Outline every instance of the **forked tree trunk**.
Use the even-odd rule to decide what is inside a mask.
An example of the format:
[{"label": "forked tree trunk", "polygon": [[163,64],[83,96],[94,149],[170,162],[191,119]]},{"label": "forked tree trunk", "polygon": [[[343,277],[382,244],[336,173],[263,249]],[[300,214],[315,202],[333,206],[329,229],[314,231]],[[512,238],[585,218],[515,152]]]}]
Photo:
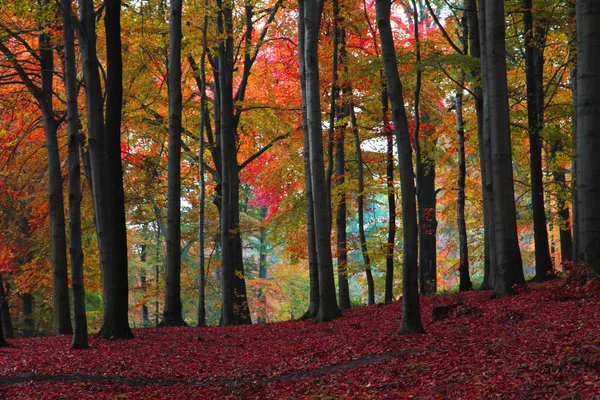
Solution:
[{"label": "forked tree trunk", "polygon": [[305,201],[307,232],[307,245],[309,269],[310,290],[309,299],[309,307],[302,318],[305,319],[316,317],[319,309],[319,277],[314,225],[315,221],[312,194],[311,172],[310,165],[310,153],[306,97],[305,47],[304,10],[304,0],[298,0],[298,51],[301,87],[302,99],[302,127],[304,143],[303,146],[303,153],[305,184]]},{"label": "forked tree trunk", "polygon": [[68,158],[69,208],[70,248],[74,320],[74,329],[71,348],[78,349],[89,347],[88,338],[87,320],[85,306],[85,295],[84,280],[81,219],[81,182],[80,159],[79,153],[81,148],[79,131],[80,125],[77,97],[77,76],[72,8],[72,0],[62,0],[62,12],[64,47],[64,77],[66,89],[68,124]]},{"label": "forked tree trunk", "polygon": [[402,215],[404,240],[403,263],[403,295],[402,316],[400,333],[423,333],[424,329],[422,325],[418,289],[418,278],[417,253],[418,249],[417,236],[417,222],[414,177],[412,162],[412,148],[402,93],[402,87],[398,72],[396,55],[390,21],[390,12],[391,2],[387,0],[376,0],[376,7],[377,23],[381,40],[382,55],[389,95],[391,100],[399,160],[399,167],[402,196]]},{"label": "forked tree trunk", "polygon": [[600,136],[597,131],[600,124],[600,74],[597,67],[600,62],[600,2],[593,0],[577,0],[576,7],[577,33],[577,153],[578,228],[579,251],[582,256],[582,261],[596,273],[600,275],[600,206],[600,159]]},{"label": "forked tree trunk", "polygon": [[494,289],[493,297],[503,297],[514,293],[513,285],[525,283],[517,233],[515,200],[514,195],[514,185],[512,171],[512,159],[506,66],[505,32],[504,21],[504,4],[495,0],[485,0],[485,17],[487,52],[486,57],[487,61],[488,77],[487,93],[489,100],[493,189],[497,259],[498,275]]},{"label": "forked tree trunk", "polygon": [[491,156],[491,146],[488,91],[487,86],[488,77],[487,70],[487,42],[479,38],[485,38],[485,2],[480,0],[479,16],[477,12],[475,0],[466,0],[469,33],[470,51],[472,56],[480,59],[480,70],[474,72],[474,78],[481,77],[481,86],[475,86],[477,119],[478,135],[478,143],[482,189],[484,221],[484,275],[481,289],[493,289],[497,275],[495,236],[495,219],[493,201],[493,190]]},{"label": "forked tree trunk", "polygon": [[304,0],[305,56],[306,96],[308,130],[310,154],[311,179],[313,194],[313,204],[315,228],[315,239],[319,272],[319,308],[315,322],[319,323],[329,321],[342,316],[336,300],[330,236],[331,217],[330,204],[328,203],[325,177],[321,121],[320,90],[318,53],[321,7],[318,0]]}]

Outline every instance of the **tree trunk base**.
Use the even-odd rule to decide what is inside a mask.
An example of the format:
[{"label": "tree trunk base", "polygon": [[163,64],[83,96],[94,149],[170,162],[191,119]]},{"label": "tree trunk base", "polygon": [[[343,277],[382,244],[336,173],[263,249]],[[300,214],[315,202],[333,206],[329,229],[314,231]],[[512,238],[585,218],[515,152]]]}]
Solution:
[{"label": "tree trunk base", "polygon": [[97,335],[98,338],[105,339],[113,340],[120,339],[128,339],[135,338],[129,326],[123,327],[110,327],[105,324],[104,323]]}]

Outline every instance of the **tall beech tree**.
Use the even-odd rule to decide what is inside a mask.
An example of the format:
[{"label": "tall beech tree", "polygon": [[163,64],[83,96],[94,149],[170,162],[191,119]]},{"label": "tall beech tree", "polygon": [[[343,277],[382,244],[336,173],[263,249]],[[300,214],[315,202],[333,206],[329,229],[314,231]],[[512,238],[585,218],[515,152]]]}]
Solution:
[{"label": "tall beech tree", "polygon": [[593,0],[577,0],[576,5],[577,35],[577,188],[579,257],[584,262],[596,273],[600,275],[600,209],[598,205],[600,201],[600,159],[598,155],[600,151],[600,137],[598,131],[600,124],[600,73],[598,69],[600,53],[600,3]]},{"label": "tall beech tree", "polygon": [[512,158],[506,65],[505,31],[504,20],[504,3],[492,0],[484,0],[485,6],[485,41],[487,48],[485,55],[487,66],[487,91],[483,93],[488,97],[489,107],[492,171],[496,250],[498,274],[493,290],[493,297],[502,297],[513,294],[513,285],[525,283],[522,262],[517,233],[516,214],[512,165]]},{"label": "tall beech tree", "polygon": [[182,0],[175,0],[170,2],[170,24],[168,67],[169,126],[169,145],[167,227],[167,273],[165,289],[165,304],[162,323],[166,326],[181,326],[186,325],[182,315],[181,290],[180,276],[181,272],[181,166],[182,102],[181,76],[182,6]]},{"label": "tall beech tree", "polygon": [[[17,42],[22,43],[26,46],[26,50],[34,52],[32,56],[33,60],[39,63],[39,71],[40,79],[37,85],[35,76],[29,73],[29,66],[24,66],[6,42],[0,38],[0,50],[9,61],[20,79],[35,100],[42,114],[48,161],[48,197],[50,220],[50,233],[52,272],[53,301],[54,315],[54,331],[58,334],[72,334],[72,328],[70,312],[67,261],[66,248],[66,232],[64,208],[63,181],[57,133],[59,124],[59,120],[55,117],[54,102],[54,64],[53,45],[48,25],[43,24],[38,27],[38,51],[36,52],[28,45],[25,39],[3,25],[2,29]],[[51,11],[51,4],[47,1],[42,1],[38,10],[40,20],[45,20]]]},{"label": "tall beech tree", "polygon": [[319,286],[319,266],[317,257],[315,231],[315,224],[313,196],[311,177],[310,150],[308,123],[306,89],[305,48],[304,0],[298,0],[298,19],[297,23],[298,41],[298,52],[300,76],[302,103],[302,121],[303,143],[304,176],[305,186],[305,203],[307,246],[309,269],[310,290],[309,297],[309,306],[302,318],[316,318],[319,308],[320,291]]},{"label": "tall beech tree", "polygon": [[530,163],[531,197],[533,212],[535,252],[535,266],[536,274],[534,280],[541,281],[548,279],[552,266],[550,255],[544,197],[542,158],[542,143],[541,132],[543,128],[544,98],[543,76],[544,66],[544,50],[546,35],[545,21],[539,20],[534,23],[532,8],[533,0],[523,0],[524,11],[523,18],[524,25],[526,84]]},{"label": "tall beech tree", "polygon": [[318,49],[319,45],[320,18],[322,11],[322,3],[317,0],[304,0],[304,20],[299,22],[304,23],[305,42],[304,57],[305,66],[307,119],[310,155],[310,167],[315,230],[315,240],[319,273],[319,307],[315,322],[323,322],[333,320],[341,315],[336,299],[330,236],[331,209],[327,199],[327,192],[325,178],[321,121],[319,63]]},{"label": "tall beech tree", "polygon": [[382,55],[389,96],[391,102],[399,161],[399,169],[401,185],[403,236],[403,294],[402,315],[400,333],[425,333],[422,325],[418,289],[418,276],[417,255],[418,251],[417,234],[417,220],[414,179],[414,173],[412,163],[412,147],[404,103],[390,21],[390,14],[391,2],[387,0],[376,0],[376,7],[377,23],[381,40]]},{"label": "tall beech tree", "polygon": [[110,0],[106,1],[105,20],[107,65],[106,72],[107,85],[106,98],[106,125],[104,118],[104,102],[100,74],[100,65],[97,54],[96,27],[96,14],[92,0],[81,0],[80,5],[80,20],[77,26],[77,31],[81,52],[85,85],[89,152],[97,233],[99,244],[102,275],[103,321],[99,336],[106,339],[113,338],[133,338],[128,321],[128,272],[121,153],[120,133],[122,102],[122,66],[120,16],[121,4],[119,0]]},{"label": "tall beech tree", "polygon": [[[416,191],[418,203],[419,264],[420,278],[420,288],[422,294],[435,294],[437,287],[436,229],[437,231],[436,208],[435,173],[435,161],[432,155],[435,146],[429,145],[426,150],[422,150],[421,142],[431,143],[430,128],[426,131],[421,128],[421,111],[420,107],[422,82],[421,51],[421,43],[419,29],[421,19],[419,15],[422,14],[422,3],[412,0],[413,34],[415,41],[415,54],[417,66],[416,81],[414,93],[414,114],[415,121],[413,139],[416,163]],[[424,137],[420,137],[421,133],[425,133]]]},{"label": "tall beech tree", "polygon": [[78,349],[89,347],[87,321],[85,306],[85,295],[83,262],[84,258],[82,246],[81,207],[81,198],[80,143],[80,122],[77,98],[78,90],[72,6],[72,0],[61,0],[62,12],[64,51],[64,78],[66,90],[67,105],[68,139],[69,226],[72,287],[74,318],[74,330],[71,348]]}]

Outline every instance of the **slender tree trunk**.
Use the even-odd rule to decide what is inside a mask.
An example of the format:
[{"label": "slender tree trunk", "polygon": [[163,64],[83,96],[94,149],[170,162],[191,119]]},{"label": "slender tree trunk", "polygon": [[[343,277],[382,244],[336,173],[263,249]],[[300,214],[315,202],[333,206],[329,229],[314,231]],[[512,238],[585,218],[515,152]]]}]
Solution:
[{"label": "slender tree trunk", "polygon": [[513,285],[524,283],[523,269],[517,233],[514,185],[512,171],[512,159],[506,66],[506,61],[504,15],[504,2],[485,0],[486,38],[487,46],[488,90],[490,117],[490,126],[494,208],[498,272],[493,297],[502,297],[513,294]]},{"label": "slender tree trunk", "polygon": [[142,265],[142,270],[140,276],[140,284],[142,295],[144,296],[144,300],[141,307],[142,315],[142,326],[146,327],[150,326],[149,313],[148,307],[146,301],[146,296],[148,285],[146,273],[147,251],[147,245],[142,243],[140,253],[140,261]]},{"label": "slender tree trunk", "polygon": [[[206,77],[205,68],[207,48],[207,44],[206,35],[203,35],[203,48],[200,63],[200,111],[199,154],[199,174],[200,188],[199,211],[199,233],[198,237],[199,241],[199,296],[197,316],[197,326],[200,327],[206,326],[206,321],[205,290],[206,286],[205,267],[205,210],[206,196],[204,158],[205,143],[204,142],[204,133],[208,115],[206,88]],[[208,26],[208,11],[205,9],[203,32],[207,32]],[[206,1],[204,6],[207,7]]]},{"label": "slender tree trunk", "polygon": [[[261,223],[259,234],[259,278],[263,280],[267,278],[267,263],[266,240],[266,230],[264,224],[267,214],[267,208],[261,205],[259,210]],[[261,288],[259,291],[258,298],[261,303],[258,310],[258,323],[262,324],[266,323],[268,318],[267,311],[267,300],[266,295]]]},{"label": "slender tree trunk", "polygon": [[309,307],[302,319],[314,318],[317,316],[319,305],[319,270],[316,250],[314,209],[312,195],[309,136],[308,127],[307,111],[306,90],[305,51],[304,7],[304,0],[298,0],[298,51],[301,87],[302,99],[302,126],[304,143],[303,152],[304,165],[305,185],[307,235],[308,255],[310,287],[309,302]]},{"label": "slender tree trunk", "polygon": [[598,205],[600,201],[600,156],[600,136],[597,131],[600,124],[600,104],[599,100],[600,86],[600,73],[597,68],[600,61],[600,2],[592,0],[578,0],[576,4],[577,34],[577,156],[578,230],[579,251],[583,260],[595,273],[600,274],[600,209]]},{"label": "slender tree trunk", "polygon": [[[49,34],[44,31],[45,27],[41,26],[41,32],[38,36],[41,73],[41,91],[39,100],[43,116],[43,121],[48,157],[49,193],[50,233],[53,286],[54,330],[56,334],[69,334],[73,332],[71,324],[66,247],[66,236],[63,189],[63,181],[57,135],[57,124],[54,117],[53,100],[54,56]],[[48,4],[44,0],[41,4]]]},{"label": "slender tree trunk", "polygon": [[322,139],[318,50],[321,9],[318,0],[304,0],[305,60],[306,92],[307,119],[310,153],[311,180],[313,192],[313,203],[315,230],[315,239],[319,272],[319,309],[315,322],[326,322],[341,316],[336,299],[330,236],[330,225],[331,216],[330,205],[327,198]]},{"label": "slender tree trunk", "polygon": [[[337,0],[334,0],[334,72],[332,88],[332,95],[330,121],[330,133],[333,133],[335,138],[335,180],[337,189],[336,214],[336,240],[337,248],[339,304],[342,310],[350,309],[351,305],[348,280],[349,273],[348,268],[347,232],[347,214],[346,191],[344,187],[345,179],[345,148],[344,143],[345,137],[344,130],[345,126],[335,126],[338,118],[337,112],[340,108],[336,103],[335,99],[339,93],[338,81],[338,61],[346,69],[345,38],[345,30],[339,27],[338,21],[339,15],[339,9]],[[350,113],[350,108],[349,104],[343,104],[343,118],[348,118]],[[348,94],[347,88],[344,88],[344,95]],[[338,47],[341,47],[339,55],[338,59]]]},{"label": "slender tree trunk", "polygon": [[412,165],[412,148],[402,93],[402,87],[398,72],[396,55],[390,21],[390,12],[391,2],[387,0],[376,0],[377,23],[381,39],[382,55],[388,89],[392,107],[399,160],[399,167],[402,197],[402,215],[404,240],[403,263],[403,294],[402,317],[400,333],[423,333],[418,289],[417,240],[417,222],[413,166]]},{"label": "slender tree trunk", "polygon": [[365,230],[364,211],[365,207],[364,200],[364,170],[362,152],[360,145],[359,133],[355,115],[352,104],[347,104],[345,108],[347,109],[346,113],[350,114],[354,139],[355,148],[357,160],[357,177],[358,183],[357,192],[358,222],[360,242],[364,268],[367,280],[368,296],[368,305],[375,304],[375,290],[373,277],[371,267],[371,263],[369,255]]},{"label": "slender tree trunk", "polygon": [[[435,199],[435,161],[429,154],[431,150],[421,152],[420,125],[421,120],[420,101],[420,95],[422,83],[422,73],[419,65],[417,73],[414,100],[415,127],[414,132],[414,144],[416,164],[416,189],[418,204],[419,263],[420,273],[420,286],[422,294],[434,294],[437,289],[436,241],[437,222],[435,212],[436,208]],[[412,0],[413,14],[413,26],[416,50],[416,61],[418,65],[421,61],[419,25],[419,12],[416,1]],[[430,137],[426,137],[425,141],[429,141]]]},{"label": "slender tree trunk", "polygon": [[387,146],[386,153],[386,176],[387,188],[388,210],[388,231],[386,251],[385,257],[386,261],[386,270],[385,293],[384,298],[386,303],[391,303],[393,300],[394,266],[394,254],[396,230],[396,201],[394,181],[394,158],[393,153],[394,137],[394,133],[389,121],[389,102],[386,83],[384,83],[381,97],[383,121],[383,129],[386,136],[386,142]]},{"label": "slender tree trunk", "polygon": [[545,38],[545,31],[541,37],[537,34],[541,29],[534,28],[532,10],[532,0],[523,0],[524,14],[525,63],[526,71],[527,100],[528,116],[528,127],[530,147],[530,168],[535,250],[535,266],[536,274],[533,280],[540,281],[547,280],[552,267],[552,262],[550,256],[544,199],[541,138],[540,134],[543,127],[543,103],[544,99],[543,82],[543,49]]},{"label": "slender tree trunk", "polygon": [[[572,112],[571,113],[573,123],[571,131],[572,135],[571,152],[572,156],[571,169],[571,181],[572,227],[572,260],[578,263],[581,259],[579,245],[579,227],[578,220],[579,216],[578,209],[578,199],[577,178],[578,174],[577,165],[577,131],[577,100],[577,44],[577,31],[570,41],[569,52],[573,60],[570,72]],[[576,4],[573,4],[571,9],[573,23],[576,23]]]},{"label": "slender tree trunk", "polygon": [[2,330],[3,338],[13,338],[14,335],[8,302],[7,296],[1,273],[0,276],[0,330]]},{"label": "slender tree trunk", "polygon": [[[465,79],[465,73],[461,68],[460,84],[455,96],[455,107],[457,134],[458,178],[457,213],[457,222],[459,237],[459,291],[468,291],[472,289],[472,283],[470,278],[469,269],[468,244],[465,217],[465,194],[466,172],[465,137],[463,114],[463,86]],[[469,33],[466,13],[464,13],[461,22],[462,33],[461,38],[463,55],[468,53],[468,39]]]},{"label": "slender tree trunk", "polygon": [[182,128],[181,49],[182,31],[181,22],[182,0],[175,0],[170,2],[170,28],[168,78],[169,106],[169,154],[168,177],[167,254],[167,273],[165,291],[165,303],[162,324],[166,326],[186,326],[182,314],[181,291],[181,212],[180,208],[181,186],[181,136]]},{"label": "slender tree trunk", "polygon": [[62,12],[64,47],[64,68],[67,104],[68,126],[68,158],[69,208],[70,248],[74,320],[74,328],[71,349],[89,348],[85,300],[84,275],[83,264],[84,258],[82,246],[81,211],[81,182],[80,159],[79,153],[81,148],[79,131],[80,125],[77,97],[77,76],[72,8],[72,0],[62,0]]},{"label": "slender tree trunk", "polygon": [[33,297],[31,293],[23,293],[21,296],[23,307],[23,330],[22,337],[32,337],[35,332],[35,324],[33,314]]}]

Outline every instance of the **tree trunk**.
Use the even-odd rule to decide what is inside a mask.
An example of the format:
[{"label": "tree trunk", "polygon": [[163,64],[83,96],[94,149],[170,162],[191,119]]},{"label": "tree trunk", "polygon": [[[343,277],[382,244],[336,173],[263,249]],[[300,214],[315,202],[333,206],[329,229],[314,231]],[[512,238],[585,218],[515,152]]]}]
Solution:
[{"label": "tree trunk", "polygon": [[[414,144],[416,164],[416,191],[418,203],[418,216],[419,252],[420,286],[422,294],[434,294],[437,289],[436,239],[437,222],[435,212],[436,208],[435,199],[435,161],[429,154],[431,150],[421,152],[420,125],[421,118],[420,111],[420,98],[422,75],[420,68],[417,69],[416,85],[414,93],[414,111],[415,117]],[[416,52],[416,61],[419,65],[421,61],[419,28],[419,13],[416,2],[412,0],[413,12],[413,24]],[[427,136],[426,141],[431,140]]]},{"label": "tree trunk", "polygon": [[463,101],[462,88],[457,91],[455,98],[457,134],[458,160],[458,177],[457,220],[459,235],[459,291],[468,291],[472,289],[472,283],[470,279],[469,270],[468,250],[467,235],[465,219],[465,183],[466,177],[465,144],[464,122],[462,116]]},{"label": "tree trunk", "polygon": [[402,317],[400,333],[424,333],[421,317],[418,288],[417,244],[417,222],[413,166],[412,165],[412,148],[402,93],[402,87],[398,72],[396,55],[390,21],[390,10],[391,4],[389,0],[376,0],[377,23],[381,39],[382,55],[388,89],[392,107],[399,160],[399,167],[402,197],[402,212],[404,243],[403,260],[403,294]]},{"label": "tree trunk", "polygon": [[[463,114],[463,90],[462,86],[465,80],[465,72],[461,69],[460,84],[455,96],[455,107],[457,134],[458,177],[457,214],[457,222],[459,237],[459,291],[470,291],[472,287],[469,271],[468,244],[465,217],[465,193],[466,171],[465,136]],[[469,33],[466,15],[461,18],[462,35],[461,39],[463,55],[468,53],[468,37]]]},{"label": "tree trunk", "polygon": [[393,130],[389,122],[389,101],[387,92],[387,88],[384,81],[381,97],[383,122],[383,131],[386,136],[386,175],[388,208],[388,233],[385,256],[386,262],[386,274],[384,299],[385,303],[390,303],[393,301],[394,265],[394,255],[396,228],[396,203],[394,181],[394,164],[393,149],[394,141]]},{"label": "tree trunk", "polygon": [[140,261],[142,265],[140,277],[140,284],[142,295],[144,296],[144,300],[141,307],[142,315],[142,325],[145,327],[150,327],[149,312],[146,300],[146,296],[148,285],[146,273],[147,251],[147,246],[145,243],[141,245],[140,254]]},{"label": "tree trunk", "polygon": [[600,209],[598,205],[600,201],[600,156],[600,136],[597,131],[600,124],[600,103],[598,99],[600,91],[600,74],[597,67],[600,62],[600,2],[592,0],[578,0],[576,4],[577,37],[577,174],[579,251],[583,260],[595,273],[600,274]]},{"label": "tree trunk", "polygon": [[[333,130],[335,138],[335,179],[338,199],[336,203],[336,240],[337,248],[339,304],[342,310],[350,309],[351,305],[348,280],[349,273],[348,268],[347,232],[347,214],[346,191],[344,187],[345,179],[345,148],[344,144],[345,136],[344,132],[345,126],[336,127],[336,121],[339,117],[337,115],[340,107],[336,104],[334,100],[339,93],[339,88],[337,82],[338,51],[338,46],[341,45],[339,61],[347,70],[346,64],[345,43],[345,30],[338,26],[339,9],[337,4],[337,0],[334,0],[334,81],[332,89],[331,115],[330,122],[337,131]],[[343,112],[342,118],[346,118],[350,117],[350,104],[342,104]],[[344,87],[344,95],[348,94],[348,88]],[[347,95],[343,98],[347,99]]]},{"label": "tree trunk", "polygon": [[68,170],[70,251],[74,320],[74,329],[71,348],[78,349],[89,347],[86,312],[85,307],[84,269],[84,258],[82,246],[81,212],[81,182],[80,159],[79,153],[81,148],[79,131],[80,125],[77,97],[77,76],[72,8],[72,0],[62,0],[63,16],[62,14],[64,46],[64,77],[66,89],[68,124]]},{"label": "tree trunk", "polygon": [[181,272],[181,212],[180,208],[181,186],[181,137],[182,127],[181,50],[182,31],[181,22],[182,0],[175,0],[170,2],[170,19],[168,81],[169,105],[169,137],[168,188],[167,243],[167,273],[165,291],[165,304],[163,312],[163,319],[161,324],[167,326],[186,326],[182,313],[181,290],[180,276]]},{"label": "tree trunk", "polygon": [[331,219],[330,204],[328,204],[324,165],[321,120],[318,50],[321,8],[316,0],[304,0],[305,58],[307,120],[309,137],[311,180],[313,192],[313,204],[315,228],[315,239],[318,265],[319,269],[319,308],[315,322],[326,322],[341,316],[336,299],[330,236],[330,223]]},{"label": "tree trunk", "polygon": [[66,248],[66,234],[64,208],[63,181],[57,135],[57,124],[54,116],[53,95],[54,62],[52,45],[50,41],[50,36],[44,31],[45,27],[41,26],[42,32],[38,36],[41,73],[41,92],[38,100],[43,114],[43,122],[48,158],[50,233],[52,269],[54,321],[54,331],[58,334],[69,334],[73,333],[70,313],[68,275]]},{"label": "tree trunk", "polygon": [[[364,170],[362,152],[360,145],[359,133],[355,115],[352,104],[345,105],[346,113],[350,114],[354,139],[355,148],[357,160],[357,177],[358,183],[357,192],[358,222],[360,242],[364,268],[367,280],[368,296],[368,305],[375,304],[375,289],[367,243],[365,231],[364,211],[365,207],[364,200]],[[393,272],[393,263],[392,270]]]},{"label": "tree trunk", "polygon": [[540,134],[543,127],[543,104],[544,100],[543,79],[543,49],[545,38],[545,31],[538,27],[538,23],[534,29],[532,10],[532,0],[523,0],[524,12],[524,24],[526,83],[528,118],[528,128],[530,147],[530,170],[534,231],[535,253],[535,266],[536,274],[533,280],[540,281],[547,280],[552,267],[552,262],[550,256],[544,198],[541,139]]},{"label": "tree trunk", "polygon": [[485,2],[480,0],[479,17],[477,13],[476,0],[467,0],[466,6],[468,23],[470,50],[472,56],[480,59],[481,69],[473,72],[475,80],[480,76],[482,85],[473,87],[476,95],[476,104],[478,135],[478,145],[482,186],[483,211],[484,215],[484,275],[481,289],[493,289],[496,280],[497,272],[495,237],[495,219],[493,201],[493,190],[491,156],[491,146],[488,91],[487,86],[488,77],[487,70],[487,42],[479,38],[485,38]]},{"label": "tree trunk", "polygon": [[14,334],[8,301],[8,295],[3,282],[2,276],[0,273],[0,327],[3,332],[4,338],[9,339],[14,337]]},{"label": "tree trunk", "polygon": [[105,284],[103,286],[104,313],[103,324],[98,335],[104,339],[119,338],[133,338],[128,319],[129,290],[128,283],[127,235],[123,183],[123,173],[121,155],[121,125],[123,97],[121,31],[120,24],[121,0],[106,0],[105,16],[104,21],[106,36],[106,118],[104,126],[104,139],[106,159],[106,171],[108,183],[108,207],[109,229],[111,240],[111,262],[107,264],[102,273]]},{"label": "tree trunk", "polygon": [[33,297],[31,293],[23,293],[21,296],[23,307],[23,326],[22,337],[32,337],[35,332],[35,324],[33,314]]},{"label": "tree trunk", "polygon": [[513,294],[513,285],[524,283],[522,263],[517,233],[514,185],[512,171],[512,159],[506,66],[505,34],[504,19],[504,2],[485,0],[485,18],[486,30],[488,82],[487,93],[489,99],[493,189],[495,224],[498,276],[495,283],[493,297],[502,297]]},{"label": "tree trunk", "polygon": [[305,45],[304,12],[304,0],[298,0],[298,51],[302,101],[302,125],[304,144],[303,151],[305,186],[307,237],[310,288],[309,301],[309,307],[302,319],[314,318],[317,316],[319,305],[319,270],[316,251],[315,232],[314,224],[315,224],[312,194],[311,172],[310,165],[310,153],[306,97]]}]

